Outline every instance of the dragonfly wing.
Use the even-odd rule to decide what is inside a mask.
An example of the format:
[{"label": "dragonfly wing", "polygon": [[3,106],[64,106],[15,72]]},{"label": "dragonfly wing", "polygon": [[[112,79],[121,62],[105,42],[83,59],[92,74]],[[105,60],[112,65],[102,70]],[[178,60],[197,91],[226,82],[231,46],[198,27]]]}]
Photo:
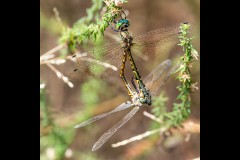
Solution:
[{"label": "dragonfly wing", "polygon": [[172,65],[172,61],[168,59],[161,63],[149,73],[147,77],[143,80],[146,86],[149,87],[150,87],[150,83],[151,84],[163,76],[166,72],[171,66]]},{"label": "dragonfly wing", "polygon": [[99,140],[95,143],[92,149],[92,151],[95,151],[103,145],[115,132],[125,124],[128,120],[132,118],[132,117],[139,109],[139,107],[136,107],[134,108],[120,121],[106,132],[101,136]]},{"label": "dragonfly wing", "polygon": [[133,106],[133,105],[130,101],[126,101],[128,102],[123,103],[113,110],[109,112],[102,114],[96,116],[90,119],[79,124],[74,127],[75,128],[79,128],[87,125],[103,118],[107,116],[116,112],[118,112],[124,110]]},{"label": "dragonfly wing", "polygon": [[180,63],[178,63],[171,68],[171,60],[166,60],[160,64],[144,79],[146,83],[146,88],[150,90],[151,95],[156,95],[158,92],[160,88],[162,88],[169,78],[171,76],[177,72],[179,71],[180,67]]},{"label": "dragonfly wing", "polygon": [[151,31],[143,35],[137,36],[133,38],[133,42],[134,44],[132,48],[132,49],[134,52],[136,54],[141,57],[146,58],[150,58],[155,55],[160,54],[162,54],[168,51],[169,50],[178,43],[179,29],[179,25],[174,25],[176,26]]},{"label": "dragonfly wing", "polygon": [[118,70],[121,64],[122,53],[123,51],[120,41],[116,43],[112,44],[99,49],[96,49],[82,53],[77,53],[72,57],[72,61],[76,62],[76,68],[69,75],[70,79],[75,80],[83,80],[88,77],[91,76],[99,78],[103,78],[114,72]]},{"label": "dragonfly wing", "polygon": [[[133,39],[137,42],[142,42],[149,43],[149,40],[151,41],[155,41],[159,40],[164,39],[167,37],[169,37],[174,36],[179,34],[180,28],[180,24],[176,24],[178,25],[174,25],[169,27],[161,28],[156,30],[150,31],[141,35],[133,37],[135,38]],[[149,38],[151,39],[147,39],[148,38]]]}]

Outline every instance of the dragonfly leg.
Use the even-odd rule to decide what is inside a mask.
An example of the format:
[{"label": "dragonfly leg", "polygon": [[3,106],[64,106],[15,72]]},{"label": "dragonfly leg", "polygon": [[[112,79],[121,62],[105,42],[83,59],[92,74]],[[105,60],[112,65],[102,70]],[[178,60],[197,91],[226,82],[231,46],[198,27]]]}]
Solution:
[{"label": "dragonfly leg", "polygon": [[126,88],[127,88],[129,96],[132,97],[133,97],[133,93],[129,84],[128,84],[124,75],[125,64],[127,59],[127,55],[124,51],[123,55],[124,54],[122,62],[122,64],[120,72],[120,76],[122,79],[124,83]]}]

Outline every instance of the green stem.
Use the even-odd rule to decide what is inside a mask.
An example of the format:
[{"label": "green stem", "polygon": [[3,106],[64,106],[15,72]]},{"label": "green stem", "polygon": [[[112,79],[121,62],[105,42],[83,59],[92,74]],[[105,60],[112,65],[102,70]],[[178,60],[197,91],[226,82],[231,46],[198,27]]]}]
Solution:
[{"label": "green stem", "polygon": [[[184,55],[180,58],[180,62],[182,65],[178,75],[177,78],[179,80],[180,84],[177,88],[179,92],[177,99],[181,101],[178,103],[174,103],[173,106],[173,110],[170,112],[166,112],[161,114],[162,117],[162,114],[165,120],[164,124],[162,126],[169,128],[176,126],[179,126],[182,122],[188,118],[191,112],[190,105],[191,107],[191,100],[190,95],[192,91],[192,85],[193,83],[191,74],[190,69],[190,63],[191,65],[193,59],[197,57],[198,55],[196,51],[193,47],[191,43],[191,42],[193,38],[188,38],[189,29],[190,25],[188,24],[181,24],[180,29],[180,35],[179,37],[180,43],[179,45],[183,47]],[[158,116],[160,115],[156,115],[154,116]]]}]

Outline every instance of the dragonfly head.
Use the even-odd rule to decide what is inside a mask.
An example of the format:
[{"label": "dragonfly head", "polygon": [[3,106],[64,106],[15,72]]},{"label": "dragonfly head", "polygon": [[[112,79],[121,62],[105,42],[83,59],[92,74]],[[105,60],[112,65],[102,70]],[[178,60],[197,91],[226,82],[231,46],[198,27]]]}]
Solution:
[{"label": "dragonfly head", "polygon": [[126,19],[121,19],[117,21],[116,26],[117,30],[122,31],[127,31],[129,26],[130,26],[130,22]]}]

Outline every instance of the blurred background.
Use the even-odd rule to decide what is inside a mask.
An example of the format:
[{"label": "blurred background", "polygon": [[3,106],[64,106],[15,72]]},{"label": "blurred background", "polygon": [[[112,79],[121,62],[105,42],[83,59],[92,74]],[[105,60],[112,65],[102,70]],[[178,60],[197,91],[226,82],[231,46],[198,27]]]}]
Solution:
[{"label": "blurred background", "polygon": [[[70,160],[80,159],[89,160],[116,160],[135,159],[158,160],[188,160],[200,157],[200,131],[197,129],[192,132],[181,130],[173,131],[172,136],[165,138],[161,135],[157,133],[149,136],[139,141],[135,141],[126,145],[114,148],[110,145],[154,129],[159,126],[155,122],[142,114],[144,110],[151,112],[151,108],[143,108],[124,126],[117,132],[98,150],[94,152],[91,151],[92,146],[101,136],[106,131],[128,113],[129,110],[120,112],[87,126],[78,129],[74,129],[75,125],[91,117],[111,110],[129,99],[127,92],[120,79],[118,72],[112,74],[113,79],[93,79],[72,80],[74,87],[69,87],[62,79],[57,77],[56,72],[58,71],[64,76],[68,77],[75,67],[72,62],[67,62],[60,65],[56,65],[52,68],[45,64],[41,64],[40,71],[41,83],[45,84],[44,88],[41,92],[40,125],[40,160],[47,160],[59,159]],[[192,43],[195,49],[200,53],[200,0],[160,0],[156,1],[142,0],[129,0],[122,6],[127,14],[131,24],[130,31],[134,35],[140,35],[146,32],[188,21],[191,25],[191,34],[194,38]],[[62,25],[67,26],[71,28],[77,21],[87,15],[86,9],[93,5],[93,1],[87,0],[40,0],[40,56],[59,45],[59,39],[62,35],[62,31],[60,23],[55,14],[59,14]],[[167,59],[176,60],[180,53],[180,50],[172,49],[160,56],[149,60],[144,63],[136,58],[136,64],[141,74],[143,78],[158,64]],[[199,125],[200,117],[200,89],[191,95],[192,104],[191,106],[192,112],[190,117],[186,122],[193,122]],[[167,103],[168,111],[171,111],[171,106],[178,94],[177,90],[178,82],[172,77],[162,89],[169,99]],[[98,46],[114,43],[116,34],[109,28],[105,31],[103,40],[99,40]],[[193,81],[198,83],[198,88],[200,88],[200,64],[197,60],[193,65],[191,70]],[[65,49],[57,51],[56,54],[70,54]],[[82,50],[86,49],[87,44],[83,43]],[[128,67],[125,72],[131,73]],[[90,40],[90,45],[93,44]]]}]

